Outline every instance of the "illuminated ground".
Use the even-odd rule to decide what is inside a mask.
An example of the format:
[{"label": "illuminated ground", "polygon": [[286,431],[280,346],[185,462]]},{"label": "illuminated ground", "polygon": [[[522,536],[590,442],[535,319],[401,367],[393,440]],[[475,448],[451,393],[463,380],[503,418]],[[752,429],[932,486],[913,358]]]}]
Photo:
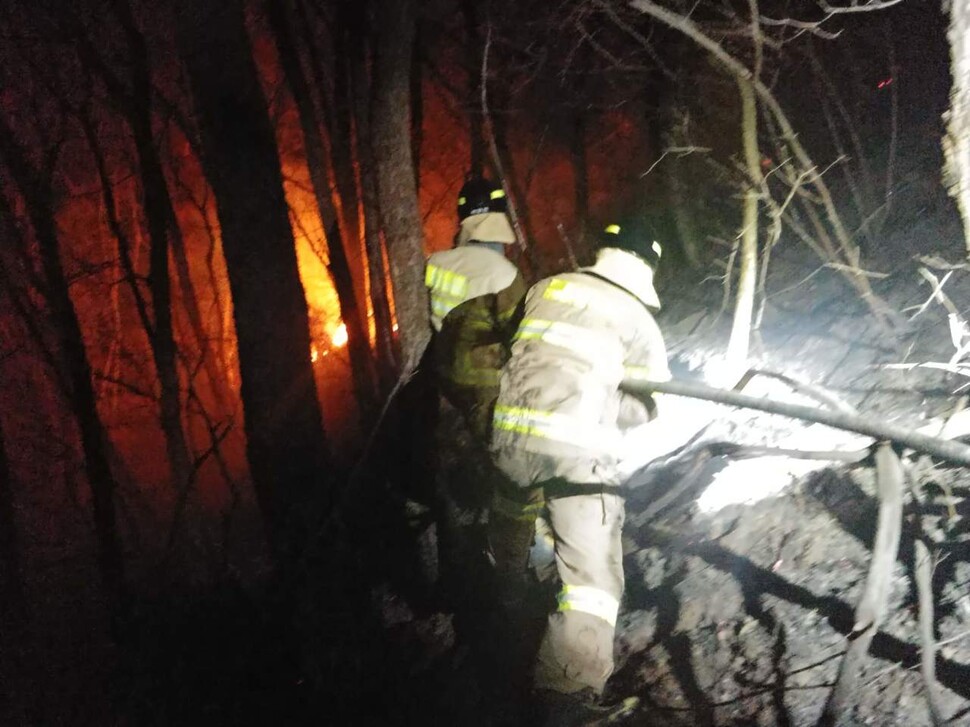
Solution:
[{"label": "illuminated ground", "polygon": [[[630,494],[625,537],[627,588],[617,636],[619,667],[609,687],[614,696],[638,695],[644,705],[630,723],[648,725],[814,725],[836,674],[869,563],[876,511],[872,470],[777,457],[742,461],[715,458],[693,487],[656,517],[645,515],[662,492],[680,482],[677,470]],[[901,368],[895,365],[949,362],[955,351],[945,310],[931,301],[895,343],[873,325],[865,308],[833,272],[797,251],[780,249],[768,291],[773,291],[754,357],[760,367],[784,372],[824,387],[868,415],[936,433],[955,408],[967,377],[931,367]],[[930,725],[918,668],[919,653],[912,567],[914,541],[920,522],[935,533],[937,636],[942,645],[937,663],[943,711],[956,724],[970,724],[970,550],[965,543],[969,481],[963,471],[941,467],[928,474],[925,460],[917,478],[934,497],[921,513],[910,497],[888,619],[873,643],[850,724]],[[918,220],[889,237],[876,268],[889,276],[875,279],[876,290],[908,317],[916,313],[933,290],[918,276],[915,254],[936,253],[955,261],[961,251],[940,241],[955,238],[949,214],[930,219],[919,211]],[[671,301],[661,319],[679,374],[696,377],[713,365],[724,344],[726,321],[715,322],[719,284],[670,286],[691,294]],[[712,409],[711,439],[798,449],[856,449],[867,446],[866,438],[750,412]],[[453,685],[465,698],[442,701],[443,714],[469,724],[505,724],[510,710],[483,693],[458,649],[448,651],[425,673],[434,685],[454,665]],[[958,269],[943,288],[962,311],[970,299],[970,273]],[[754,382],[748,392],[806,403],[777,381]],[[455,636],[449,622],[417,621],[423,627],[447,641]],[[958,518],[948,519],[939,482],[952,487]]]}]

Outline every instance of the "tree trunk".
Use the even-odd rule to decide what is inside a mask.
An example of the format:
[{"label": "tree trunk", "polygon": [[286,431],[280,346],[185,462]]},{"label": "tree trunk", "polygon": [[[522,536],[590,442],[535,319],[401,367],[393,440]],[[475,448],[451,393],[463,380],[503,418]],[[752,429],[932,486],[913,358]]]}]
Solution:
[{"label": "tree trunk", "polygon": [[171,279],[169,273],[169,250],[168,225],[170,202],[162,169],[154,150],[149,118],[142,118],[133,128],[137,155],[139,160],[146,218],[150,242],[150,265],[148,278],[155,324],[150,334],[152,353],[160,383],[160,417],[175,488],[180,494],[190,486],[192,476],[192,459],[181,422],[180,388],[177,365],[177,345],[175,341],[172,318]]},{"label": "tree trunk", "polygon": [[21,554],[19,544],[11,474],[4,441],[2,421],[0,421],[0,615],[9,616],[19,611],[23,605],[23,590]]},{"label": "tree trunk", "polygon": [[[145,40],[137,27],[128,0],[120,0],[112,5],[126,36],[132,74],[131,93],[126,92],[101,62],[96,67],[121,107],[132,134],[141,175],[142,201],[150,243],[148,284],[152,302],[153,322],[146,330],[160,385],[160,421],[164,436],[174,487],[180,494],[187,491],[193,476],[192,458],[181,421],[180,387],[177,364],[177,350],[172,317],[171,282],[169,270],[169,223],[174,214],[161,163],[154,145],[151,122],[152,116],[152,94],[151,73]],[[93,60],[94,51],[88,46],[88,58]]]},{"label": "tree trunk", "polygon": [[757,279],[758,237],[758,183],[761,173],[757,134],[757,105],[753,88],[747,80],[739,80],[738,85],[742,102],[742,137],[745,165],[748,177],[743,203],[742,226],[740,236],[740,262],[733,324],[726,357],[727,379],[732,380],[745,369],[749,350],[753,308]]},{"label": "tree trunk", "polygon": [[[688,171],[691,163],[691,157],[675,153],[668,155],[660,165],[665,171],[666,195],[671,217],[684,259],[691,268],[700,266],[702,255],[702,236],[695,219],[691,203],[698,190],[692,190]],[[665,149],[674,148],[681,148],[689,146],[682,104],[678,98],[678,90],[674,90],[672,94],[674,98],[668,101],[670,112],[663,115],[665,128],[660,135],[661,146]],[[676,81],[674,85],[677,89],[688,84]]]},{"label": "tree trunk", "polygon": [[422,31],[419,23],[412,53],[410,79],[411,91],[411,135],[412,157],[414,164],[414,175],[416,188],[420,194],[421,182],[421,164],[424,135],[424,104],[423,81],[423,58]]},{"label": "tree trunk", "polygon": [[373,111],[373,146],[377,164],[379,205],[390,265],[403,370],[410,371],[417,366],[430,336],[427,293],[424,282],[423,224],[419,214],[410,141],[410,92],[408,72],[415,26],[415,0],[383,0],[379,6],[382,15],[376,53]]},{"label": "tree trunk", "polygon": [[469,124],[469,172],[480,177],[484,172],[486,151],[481,104],[481,71],[482,41],[479,27],[478,4],[473,0],[462,0],[461,10],[466,32],[466,71],[468,75],[468,107],[467,111]]},{"label": "tree trunk", "polygon": [[241,3],[229,1],[201,6],[186,0],[180,5],[180,41],[204,152],[204,170],[215,195],[231,291],[238,342],[248,459],[257,496],[277,564],[286,566],[307,543],[309,517],[315,500],[325,505],[331,493],[324,487],[329,460],[310,358],[309,320],[284,193],[278,152],[245,28]]},{"label": "tree trunk", "polygon": [[[89,362],[77,314],[69,293],[68,282],[61,263],[50,180],[41,177],[31,165],[25,152],[17,142],[5,119],[0,116],[0,157],[10,170],[11,177],[23,196],[27,213],[38,244],[50,314],[55,326],[59,349],[70,381],[71,405],[78,425],[84,459],[85,474],[91,491],[96,539],[98,547],[97,563],[113,618],[124,618],[127,608],[122,547],[117,529],[114,496],[116,484],[111,473],[102,423],[99,417]],[[4,203],[2,213],[9,214],[9,207]]]},{"label": "tree trunk", "polygon": [[970,5],[959,0],[951,0],[943,5],[949,5],[950,21],[948,36],[951,53],[951,73],[953,81],[950,96],[950,107],[945,116],[947,123],[947,133],[943,141],[946,163],[944,175],[946,184],[951,196],[955,199],[963,222],[967,254],[970,258]]},{"label": "tree trunk", "polygon": [[364,232],[367,255],[371,302],[374,316],[381,384],[382,391],[386,394],[393,385],[397,368],[398,354],[394,333],[388,289],[388,277],[380,226],[380,209],[377,178],[378,170],[374,155],[370,105],[371,85],[368,73],[367,30],[364,18],[359,13],[350,19],[352,53],[351,54],[352,93],[357,145],[358,166],[360,174],[361,198],[364,215]]},{"label": "tree trunk", "polygon": [[328,269],[336,289],[342,319],[348,330],[348,348],[356,396],[363,420],[368,421],[374,416],[376,406],[374,369],[365,317],[361,314],[330,188],[324,144],[320,134],[320,124],[312,101],[310,89],[299,58],[286,8],[282,2],[272,1],[266,6],[285,78],[297,106],[311,182],[320,218],[326,233],[329,254]]},{"label": "tree trunk", "polygon": [[[161,163],[155,148],[151,127],[152,107],[151,73],[145,41],[137,27],[127,0],[117,0],[112,7],[123,29],[128,45],[132,74],[130,90],[108,67],[84,31],[78,29],[78,47],[82,64],[104,81],[114,103],[118,105],[131,130],[141,173],[143,204],[150,242],[150,267],[148,279],[154,321],[149,322],[142,306],[140,310],[160,384],[160,421],[174,485],[179,493],[186,491],[193,476],[192,459],[181,422],[181,408],[176,345],[172,321],[171,282],[168,264],[169,238],[169,216],[174,217]],[[97,142],[91,138],[92,152]]]},{"label": "tree trunk", "polygon": [[185,310],[202,358],[202,364],[210,384],[212,397],[221,416],[230,416],[233,411],[233,398],[228,388],[226,368],[220,368],[220,355],[214,348],[206,331],[190,269],[184,238],[178,225],[174,207],[170,207],[169,227],[171,234],[171,250],[177,273],[182,305]]},{"label": "tree trunk", "polygon": [[582,108],[576,110],[571,127],[571,154],[573,162],[575,202],[575,217],[577,233],[580,248],[585,250],[585,235],[587,231],[589,198],[589,177],[588,162],[586,150],[586,121]]}]

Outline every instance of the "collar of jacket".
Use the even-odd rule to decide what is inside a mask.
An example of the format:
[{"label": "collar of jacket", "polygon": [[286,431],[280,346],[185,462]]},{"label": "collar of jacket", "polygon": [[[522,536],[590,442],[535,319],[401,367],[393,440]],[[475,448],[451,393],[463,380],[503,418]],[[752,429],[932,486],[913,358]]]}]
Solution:
[{"label": "collar of jacket", "polygon": [[508,218],[506,214],[498,212],[490,212],[481,214],[472,215],[465,219],[461,224],[456,245],[461,246],[471,241],[486,242],[495,242],[505,244],[513,244],[516,240],[515,235]]},{"label": "collar of jacket", "polygon": [[490,250],[504,257],[506,245],[504,243],[494,242],[483,242],[475,240],[471,240],[463,246],[466,247],[477,247]]},{"label": "collar of jacket", "polygon": [[580,272],[590,272],[611,282],[627,291],[649,308],[659,310],[662,306],[653,284],[654,270],[637,256],[620,249],[607,247],[599,250],[595,264],[590,267],[581,269]]}]

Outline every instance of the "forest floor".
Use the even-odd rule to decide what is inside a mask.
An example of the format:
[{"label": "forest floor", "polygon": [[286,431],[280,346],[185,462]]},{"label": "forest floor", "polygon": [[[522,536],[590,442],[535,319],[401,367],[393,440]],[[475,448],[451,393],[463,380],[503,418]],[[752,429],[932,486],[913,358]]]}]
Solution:
[{"label": "forest floor", "polygon": [[[617,669],[608,686],[610,696],[641,699],[631,725],[815,725],[836,676],[868,568],[877,508],[872,469],[775,457],[736,461],[717,455],[662,511],[652,513],[659,494],[681,482],[682,466],[652,472],[629,494],[624,538],[626,585],[617,631]],[[383,724],[497,726],[520,720],[528,696],[527,657],[535,633],[502,633],[502,625],[466,598],[453,610],[436,607],[405,569],[391,573],[373,593],[384,631],[370,689],[375,701],[359,717],[334,720],[309,691],[266,593],[229,574],[216,587],[166,593],[162,585],[149,583],[156,595],[141,605],[133,639],[122,648],[110,644],[94,571],[75,556],[78,544],[65,538],[49,559],[58,570],[30,572],[31,612],[3,623],[0,637],[0,725],[236,725],[371,724],[378,713]],[[955,350],[947,312],[929,297],[933,289],[918,274],[917,254],[960,261],[959,225],[951,211],[931,215],[920,208],[871,254],[874,289],[912,320],[895,340],[878,329],[865,305],[834,270],[782,243],[773,256],[765,317],[752,351],[756,367],[779,371],[824,387],[868,415],[910,427],[940,427],[959,406],[966,377],[920,364],[949,362]],[[970,477],[963,471],[907,454],[908,467],[927,496],[922,504],[907,494],[904,528],[887,617],[870,650],[848,725],[930,725],[922,678],[913,567],[913,539],[928,531],[933,554],[939,702],[951,725],[970,725],[970,546],[966,539]],[[695,378],[714,367],[724,347],[730,314],[716,315],[722,295],[719,279],[668,281],[661,322],[676,375]],[[774,416],[711,407],[709,439],[798,449],[859,449],[867,440]],[[962,314],[970,307],[970,269],[955,269],[943,288]],[[779,382],[755,378],[747,392],[805,403]],[[401,538],[377,523],[369,523],[405,561]],[[454,478],[476,465],[459,446],[450,455],[464,461]],[[457,512],[468,532],[479,532],[474,512]],[[941,485],[953,492],[950,513]],[[930,268],[942,280],[947,270]]]},{"label": "forest floor", "polygon": [[[740,461],[716,455],[696,474],[678,499],[652,514],[658,496],[681,481],[682,466],[651,473],[628,497],[624,540],[626,588],[617,630],[617,669],[608,686],[609,697],[639,696],[640,708],[626,723],[637,725],[815,725],[836,678],[870,562],[878,506],[872,467],[773,456]],[[910,321],[895,339],[878,328],[864,303],[850,290],[838,273],[796,249],[775,250],[764,319],[752,353],[756,367],[781,372],[825,388],[867,416],[935,434],[960,407],[967,377],[924,364],[949,362],[955,351],[947,310],[930,298],[932,287],[919,275],[917,253],[958,262],[964,252],[943,242],[958,238],[952,214],[929,215],[919,208],[914,220],[886,238],[874,264],[873,288]],[[921,676],[916,586],[913,577],[915,538],[929,538],[933,556],[939,705],[951,725],[970,725],[970,548],[967,522],[970,479],[964,471],[907,453],[903,460],[924,501],[907,492],[903,535],[893,577],[889,612],[871,647],[846,725],[931,725]],[[720,281],[668,284],[681,293],[659,316],[676,374],[694,378],[714,368],[726,342],[729,313],[718,317]],[[715,422],[705,439],[802,450],[859,450],[872,443],[867,438],[750,411],[732,411],[711,405],[709,415]],[[488,697],[474,676],[461,676],[458,644],[424,673],[426,682],[463,697],[437,701],[438,715],[425,723],[510,724],[509,707]],[[943,288],[962,314],[970,307],[970,269],[955,269]],[[779,382],[755,379],[746,392],[801,403],[812,403]],[[453,639],[449,623],[420,626]],[[940,280],[949,271],[928,267]],[[950,511],[942,486],[953,495]]]}]

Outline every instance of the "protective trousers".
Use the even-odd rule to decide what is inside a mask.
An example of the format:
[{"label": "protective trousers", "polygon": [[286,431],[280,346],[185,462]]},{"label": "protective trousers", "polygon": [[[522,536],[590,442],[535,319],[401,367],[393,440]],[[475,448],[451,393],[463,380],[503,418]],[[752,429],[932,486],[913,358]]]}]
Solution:
[{"label": "protective trousers", "polygon": [[555,540],[556,565],[561,582],[557,611],[551,614],[538,653],[535,676],[535,687],[569,694],[590,688],[600,694],[614,667],[614,637],[616,620],[624,584],[621,537],[624,515],[624,501],[619,495],[603,491],[557,497],[547,488],[546,493],[548,513]]},{"label": "protective trousers", "polygon": [[524,578],[529,562],[529,552],[534,540],[536,518],[545,509],[542,488],[520,488],[499,473],[499,477],[496,481],[490,507],[488,527],[488,538],[490,550],[495,561],[496,570],[500,577],[514,581]]}]

